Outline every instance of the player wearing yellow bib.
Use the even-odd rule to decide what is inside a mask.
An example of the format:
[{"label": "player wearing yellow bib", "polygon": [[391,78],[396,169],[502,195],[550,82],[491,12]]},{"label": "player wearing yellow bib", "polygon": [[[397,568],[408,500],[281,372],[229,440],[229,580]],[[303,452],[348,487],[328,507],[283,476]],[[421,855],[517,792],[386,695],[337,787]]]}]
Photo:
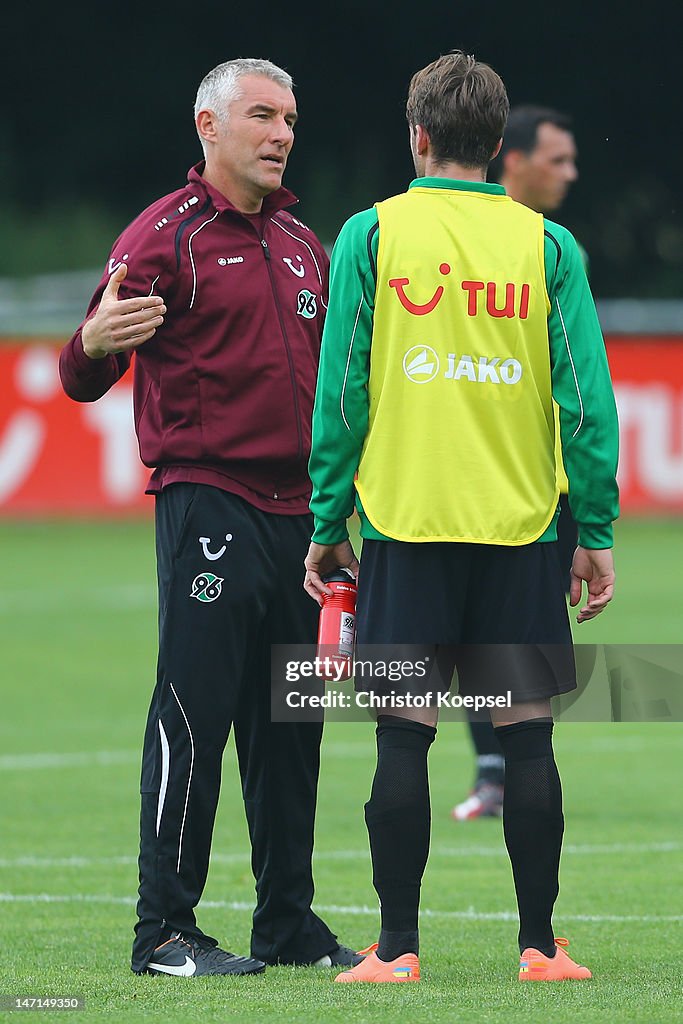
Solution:
[{"label": "player wearing yellow bib", "polygon": [[[511,200],[500,186],[485,184],[486,167],[499,148],[510,104],[496,72],[462,53],[452,53],[414,75],[406,107],[417,178],[407,192],[350,219],[340,234],[332,259],[330,302],[324,334],[314,416],[311,467],[315,532],[306,562],[305,588],[319,602],[326,589],[320,576],[338,564],[358,570],[344,522],[357,502],[364,541],[358,596],[358,644],[431,645],[444,681],[457,664],[460,694],[510,690],[512,706],[490,709],[506,765],[504,832],[513,870],[520,920],[520,980],[587,978],[591,973],[568,958],[552,929],[563,827],[561,788],[552,748],[551,696],[575,688],[570,632],[559,565],[553,547],[558,493],[555,480],[553,397],[560,407],[560,430],[580,542],[572,566],[571,604],[580,604],[583,580],[589,587],[578,621],[598,615],[613,597],[612,522],[617,514],[616,467],[618,428],[605,351],[580,255],[571,234]],[[418,916],[420,883],[428,855],[430,823],[427,753],[436,731],[437,710],[395,707],[377,719],[378,764],[365,812],[373,861],[373,880],[382,905],[378,949],[337,981],[418,981]]]}]

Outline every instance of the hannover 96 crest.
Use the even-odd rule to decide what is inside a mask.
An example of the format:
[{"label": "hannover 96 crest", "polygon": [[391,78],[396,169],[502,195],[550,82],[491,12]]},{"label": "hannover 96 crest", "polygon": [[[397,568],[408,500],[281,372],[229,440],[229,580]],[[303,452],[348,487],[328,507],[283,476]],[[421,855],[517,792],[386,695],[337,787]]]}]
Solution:
[{"label": "hannover 96 crest", "polygon": [[221,596],[223,579],[211,573],[202,573],[193,579],[191,596],[204,603],[211,603]]}]

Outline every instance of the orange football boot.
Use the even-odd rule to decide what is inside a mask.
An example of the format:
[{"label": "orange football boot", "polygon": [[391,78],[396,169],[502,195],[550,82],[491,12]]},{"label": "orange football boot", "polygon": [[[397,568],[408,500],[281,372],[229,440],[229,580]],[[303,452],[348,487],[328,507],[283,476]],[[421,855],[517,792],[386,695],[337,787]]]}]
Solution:
[{"label": "orange football boot", "polygon": [[382,961],[376,956],[377,943],[364,950],[360,950],[358,954],[365,954],[365,959],[358,965],[337,975],[334,980],[341,983],[362,982],[370,983],[415,982],[420,981],[420,969],[418,956],[413,953],[406,953],[389,962]]},{"label": "orange football boot", "polygon": [[569,945],[568,939],[556,937],[555,942],[557,950],[554,958],[550,958],[531,946],[524,950],[520,958],[519,981],[558,981],[572,979],[589,979],[593,976],[589,969],[576,963],[565,953],[563,948]]}]

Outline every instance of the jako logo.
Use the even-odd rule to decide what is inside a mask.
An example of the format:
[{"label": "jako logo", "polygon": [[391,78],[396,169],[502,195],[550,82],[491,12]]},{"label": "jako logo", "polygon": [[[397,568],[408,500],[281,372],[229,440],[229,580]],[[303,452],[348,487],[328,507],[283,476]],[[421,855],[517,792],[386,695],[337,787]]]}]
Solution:
[{"label": "jako logo", "polygon": [[229,258],[222,257],[218,258],[217,261],[218,265],[223,266],[234,264],[240,264],[244,262],[244,257],[240,256],[234,257],[227,257]]},{"label": "jako logo", "polygon": [[454,353],[448,353],[447,360],[447,368],[444,375],[445,379],[459,380],[465,378],[471,382],[480,383],[506,384],[511,385],[518,383],[522,376],[523,369],[521,364],[517,359],[507,358],[501,362],[501,357],[492,357],[480,356],[475,360],[471,355],[465,354],[459,357]]},{"label": "jako logo", "polygon": [[440,367],[440,362],[437,354],[430,346],[419,345],[413,347],[406,352],[403,359],[403,370],[407,377],[415,383],[422,384],[432,381],[438,374]]}]

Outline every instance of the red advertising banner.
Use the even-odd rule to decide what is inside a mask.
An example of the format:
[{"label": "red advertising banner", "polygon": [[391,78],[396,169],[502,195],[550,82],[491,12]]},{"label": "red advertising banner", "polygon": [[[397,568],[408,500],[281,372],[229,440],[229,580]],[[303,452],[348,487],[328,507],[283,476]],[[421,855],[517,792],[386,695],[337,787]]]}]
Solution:
[{"label": "red advertising banner", "polygon": [[18,344],[7,343],[0,346],[0,513],[13,515],[52,514],[122,514],[153,510],[153,499],[143,494],[150,472],[141,463],[133,427],[131,378],[125,377],[98,402],[85,404],[73,402],[64,395],[58,375],[59,346],[50,341]]},{"label": "red advertising banner", "polygon": [[622,512],[662,512],[683,513],[683,335],[646,337],[613,335],[605,339],[619,414],[620,436],[619,480]]},{"label": "red advertising banner", "polygon": [[[143,493],[150,473],[141,463],[133,427],[131,377],[125,377],[97,403],[77,404],[63,395],[57,372],[59,345],[52,341],[16,342],[9,340],[0,346],[0,515],[93,514],[121,515],[152,511],[152,499]],[[683,512],[683,336],[649,337],[631,335],[606,339],[620,419],[621,447],[619,476],[623,513]]]}]

